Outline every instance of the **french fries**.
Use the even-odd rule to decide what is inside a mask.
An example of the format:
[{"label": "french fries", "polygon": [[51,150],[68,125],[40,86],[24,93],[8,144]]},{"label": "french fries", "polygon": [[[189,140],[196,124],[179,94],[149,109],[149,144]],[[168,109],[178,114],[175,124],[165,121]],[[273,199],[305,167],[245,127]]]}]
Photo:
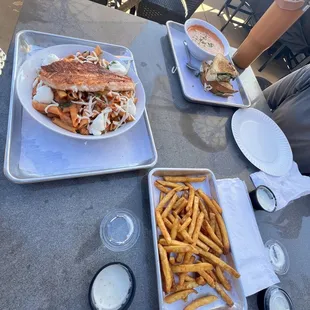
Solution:
[{"label": "french fries", "polygon": [[[222,254],[229,254],[230,248],[227,230],[222,215],[222,210],[218,203],[200,189],[196,190],[194,182],[203,182],[207,177],[177,176],[164,176],[163,179],[157,179],[154,184],[160,192],[159,202],[155,210],[156,223],[160,231],[160,236],[158,242],[158,249],[160,258],[163,287],[166,294],[165,303],[172,303],[178,300],[182,300],[186,302],[189,295],[197,292],[193,289],[201,285],[207,285],[215,290],[218,294],[230,307],[234,303],[226,291],[231,291],[231,284],[225,276],[224,270],[236,278],[241,277],[237,271],[220,258]],[[186,306],[184,310],[193,310],[215,301],[218,297],[212,295],[198,298]]]},{"label": "french fries", "polygon": [[177,218],[175,218],[172,225],[171,232],[171,238],[172,240],[176,239],[177,234],[179,226],[179,219]]},{"label": "french fries", "polygon": [[208,246],[211,248],[217,253],[221,255],[223,253],[222,249],[218,246],[210,239],[202,233],[200,232],[198,237],[200,237],[198,238]]},{"label": "french fries", "polygon": [[186,211],[188,211],[192,209],[195,195],[195,191],[194,188],[190,187],[189,192],[189,194],[188,203],[186,207]]},{"label": "french fries", "polygon": [[202,249],[206,251],[209,251],[210,249],[206,244],[199,240],[197,240],[197,247]]},{"label": "french fries", "polygon": [[157,210],[161,213],[163,209],[166,204],[172,197],[175,193],[176,189],[173,189],[169,191],[165,197],[161,200],[156,209]]},{"label": "french fries", "polygon": [[209,221],[210,220],[208,211],[207,210],[207,209],[201,200],[198,196],[195,196],[199,198],[199,207],[200,211],[204,213],[205,217],[205,219]]},{"label": "french fries", "polygon": [[187,206],[188,202],[184,197],[181,197],[178,202],[180,201],[182,202],[178,204],[178,203],[174,204],[177,205],[177,206],[173,212],[174,215],[177,215],[182,212],[185,207]]},{"label": "french fries", "polygon": [[196,245],[199,235],[204,218],[204,214],[202,213],[200,213],[197,219],[196,225],[194,230],[192,238],[193,240],[193,245]]},{"label": "french fries", "polygon": [[215,232],[216,218],[214,213],[210,213],[210,226],[211,226],[213,231]]},{"label": "french fries", "polygon": [[213,204],[217,209],[219,213],[222,213],[222,210],[218,203],[217,204],[216,200],[212,199],[211,200]]},{"label": "french fries", "polygon": [[198,190],[197,191],[198,195],[201,197],[208,207],[213,213],[220,213],[221,215],[222,211],[222,210],[217,208],[212,202],[210,198],[200,189]]},{"label": "french fries", "polygon": [[214,272],[215,271],[208,271],[208,273],[216,283],[217,282],[219,281],[216,276]]},{"label": "french fries", "polygon": [[174,256],[170,256],[169,258],[169,262],[172,266],[173,265],[177,262],[176,261]]},{"label": "french fries", "polygon": [[215,289],[221,297],[227,304],[230,307],[232,307],[234,303],[233,302],[232,300],[228,295],[217,282],[215,285]]},{"label": "french fries", "polygon": [[166,246],[164,247],[166,251],[166,252],[171,253],[183,253],[190,252],[192,249],[190,245],[185,245],[187,246]]},{"label": "french fries", "polygon": [[195,300],[183,309],[186,310],[194,310],[198,308],[211,303],[217,300],[218,298],[216,296],[212,295],[204,297],[200,298],[199,298]]},{"label": "french fries", "polygon": [[173,209],[178,209],[180,205],[182,205],[185,201],[185,205],[187,205],[187,200],[183,197],[181,197],[175,204],[173,207]]},{"label": "french fries", "polygon": [[213,266],[211,264],[207,263],[202,263],[198,264],[183,264],[171,266],[171,268],[172,272],[176,273],[193,272],[198,272],[202,270],[204,271],[213,270]]},{"label": "french fries", "polygon": [[198,284],[202,286],[206,284],[206,280],[201,276],[197,278],[196,281]]},{"label": "french fries", "polygon": [[[191,264],[194,264],[196,259],[196,257],[192,255],[193,256],[189,259],[189,263]],[[199,255],[199,250],[198,253]],[[192,253],[194,253],[193,251]],[[195,254],[196,254],[196,253],[195,252]],[[186,277],[186,276],[185,275],[185,277]]]},{"label": "french fries", "polygon": [[206,258],[207,258],[208,262],[209,261],[213,263],[211,264],[218,265],[223,269],[227,271],[229,273],[236,278],[239,278],[240,276],[240,274],[233,268],[219,258],[212,254],[204,251],[200,251],[200,254]]},{"label": "french fries", "polygon": [[178,231],[181,232],[185,230],[192,222],[192,219],[191,218],[187,218],[180,227]]},{"label": "french fries", "polygon": [[155,183],[157,182],[158,183],[165,187],[174,188],[176,188],[180,186],[180,184],[172,182],[165,181],[161,180],[157,180]]},{"label": "french fries", "polygon": [[185,253],[178,253],[177,257],[176,258],[176,262],[178,263],[182,263],[184,259]]},{"label": "french fries", "polygon": [[215,282],[211,276],[205,271],[199,271],[200,276],[203,277],[206,282],[206,284],[207,282],[209,286],[213,288],[215,287]]},{"label": "french fries", "polygon": [[[190,252],[186,253],[184,257],[183,264],[193,264],[192,259],[192,254],[193,253]],[[180,285],[183,285],[185,281],[185,278],[187,274],[185,273],[183,273],[179,275],[179,281]]]},{"label": "french fries", "polygon": [[171,242],[169,245],[165,239],[161,238],[162,239],[159,239],[158,243],[159,243],[164,246],[170,245],[174,245],[178,246],[179,245],[183,245],[187,246],[188,244],[184,242],[176,240],[171,240]]},{"label": "french fries", "polygon": [[223,248],[223,244],[222,243],[216,235],[210,224],[206,221],[204,221],[206,230],[210,237],[219,247]]},{"label": "french fries", "polygon": [[196,177],[180,176],[165,176],[163,177],[165,181],[180,183],[191,183],[198,182],[202,182],[207,178],[204,176],[200,177]]},{"label": "french fries", "polygon": [[158,210],[156,210],[155,213],[157,225],[158,225],[162,233],[168,244],[170,244],[172,240],[171,237],[168,232],[161,216]]},{"label": "french fries", "polygon": [[219,226],[217,222],[215,222],[215,234],[221,242],[223,245],[223,240],[220,230]]},{"label": "french fries", "polygon": [[173,279],[172,280],[173,275],[172,275],[169,263],[167,256],[167,252],[165,250],[162,245],[158,244],[159,255],[160,257],[161,262],[161,266],[163,274],[165,286],[165,292],[168,293],[170,292],[172,287]]},{"label": "french fries", "polygon": [[190,281],[186,282],[182,285],[176,285],[174,290],[175,292],[185,290],[183,289],[188,289],[198,287],[199,285],[195,280],[194,281]]},{"label": "french fries", "polygon": [[154,184],[161,192],[165,193],[169,193],[170,189],[167,188],[161,184],[156,181]]},{"label": "french fries", "polygon": [[162,214],[162,218],[166,218],[172,209],[173,205],[174,205],[178,198],[178,197],[175,193],[174,195],[170,201],[168,205],[165,209]]},{"label": "french fries", "polygon": [[186,298],[189,294],[196,293],[197,295],[197,291],[193,289],[185,289],[187,290],[178,291],[180,292],[173,293],[169,295],[164,298],[165,302],[170,304],[178,300]]},{"label": "french fries", "polygon": [[216,275],[219,281],[223,286],[226,290],[230,291],[231,290],[231,286],[229,282],[225,277],[220,267],[217,265],[215,269]]},{"label": "french fries", "polygon": [[216,219],[219,227],[223,242],[223,246],[224,250],[223,249],[224,254],[228,254],[230,249],[230,246],[227,232],[226,227],[224,223],[223,218],[218,214],[216,214]]},{"label": "french fries", "polygon": [[198,208],[199,201],[197,197],[195,197],[194,202],[193,212],[192,216],[191,221],[188,232],[191,237],[192,237],[196,224],[197,219],[198,215],[198,210],[199,206]]},{"label": "french fries", "polygon": [[190,282],[194,281],[196,280],[192,277],[188,275],[185,277],[185,281]]}]

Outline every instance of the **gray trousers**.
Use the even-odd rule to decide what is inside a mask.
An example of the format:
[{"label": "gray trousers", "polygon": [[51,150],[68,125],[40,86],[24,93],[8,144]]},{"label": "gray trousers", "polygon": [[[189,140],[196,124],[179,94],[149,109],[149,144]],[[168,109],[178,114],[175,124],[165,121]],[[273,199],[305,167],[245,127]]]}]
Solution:
[{"label": "gray trousers", "polygon": [[302,174],[310,174],[310,65],[308,65],[290,74],[264,90],[264,94],[269,105],[273,112],[273,118],[285,134],[292,148],[294,161],[296,161]]}]

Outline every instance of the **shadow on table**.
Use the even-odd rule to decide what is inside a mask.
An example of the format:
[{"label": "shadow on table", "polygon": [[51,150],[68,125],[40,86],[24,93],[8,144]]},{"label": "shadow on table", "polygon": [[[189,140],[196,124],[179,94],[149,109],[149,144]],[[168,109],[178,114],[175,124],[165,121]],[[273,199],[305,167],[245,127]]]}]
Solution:
[{"label": "shadow on table", "polygon": [[[282,239],[286,240],[287,239],[297,239],[302,232],[302,228],[306,228],[308,224],[310,215],[310,210],[307,204],[307,197],[303,197],[293,202],[295,204],[291,204],[284,208],[283,210],[279,211],[280,215],[275,219],[267,217],[264,220],[263,217],[265,215],[260,215],[264,222],[264,223],[268,224],[274,228]],[[296,212],[296,208],[298,208],[298,212]],[[306,236],[303,237],[306,238]]]},{"label": "shadow on table", "polygon": [[231,126],[230,119],[235,110],[236,109],[221,107],[217,107],[209,105],[205,105],[186,101],[183,95],[179,78],[178,73],[173,74],[171,71],[172,67],[175,63],[168,37],[166,36],[161,38],[161,45],[163,53],[165,56],[166,71],[172,97],[172,102],[174,106],[169,109],[176,108],[180,114],[179,124],[183,135],[188,141],[196,147],[204,151],[211,152],[218,152],[224,150],[227,145],[227,137],[231,136]]}]

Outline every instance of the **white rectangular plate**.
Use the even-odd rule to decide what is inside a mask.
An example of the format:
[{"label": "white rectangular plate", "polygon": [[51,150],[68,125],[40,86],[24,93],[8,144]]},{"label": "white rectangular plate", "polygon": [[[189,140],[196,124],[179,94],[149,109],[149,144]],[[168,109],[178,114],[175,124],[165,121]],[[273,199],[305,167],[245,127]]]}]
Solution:
[{"label": "white rectangular plate", "polygon": [[[214,174],[209,169],[197,169],[167,168],[156,168],[149,172],[148,179],[152,228],[155,256],[159,302],[160,309],[171,310],[178,310],[182,309],[195,299],[208,295],[215,295],[219,297],[217,301],[202,308],[206,310],[216,309],[220,308],[221,310],[230,309],[247,310],[247,303],[240,280],[232,277],[227,273],[225,273],[232,286],[232,290],[228,293],[235,305],[231,308],[220,298],[216,291],[207,285],[195,288],[198,292],[198,294],[193,294],[189,295],[187,303],[181,300],[171,304],[164,303],[164,294],[162,286],[160,267],[160,262],[157,244],[158,244],[158,237],[161,232],[157,228],[155,217],[155,209],[159,202],[159,190],[154,186],[154,182],[159,178],[166,175],[179,175],[202,176],[206,176],[207,178],[204,182],[196,183],[191,183],[196,189],[200,188],[207,194],[219,202]],[[229,265],[234,266],[233,251],[232,247],[231,253],[227,255],[225,260]],[[223,212],[223,218],[225,222],[225,215]]]},{"label": "white rectangular plate", "polygon": [[[186,38],[184,27],[183,25],[169,20],[166,24],[170,41],[178,72],[181,84],[181,86],[184,96],[187,100],[203,104],[242,108],[246,108],[251,105],[250,101],[238,77],[232,83],[234,89],[239,91],[233,95],[227,98],[217,96],[208,91],[204,91],[200,78],[195,76],[193,72],[185,66],[188,60],[188,59],[183,42]],[[199,69],[201,63],[192,56],[192,64]]]}]

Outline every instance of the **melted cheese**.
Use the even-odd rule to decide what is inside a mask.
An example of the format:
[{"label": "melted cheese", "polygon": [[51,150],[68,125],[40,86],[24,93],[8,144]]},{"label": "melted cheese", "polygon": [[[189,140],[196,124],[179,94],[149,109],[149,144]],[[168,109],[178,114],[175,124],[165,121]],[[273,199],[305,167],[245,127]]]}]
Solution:
[{"label": "melted cheese", "polygon": [[126,75],[128,72],[128,68],[127,68],[118,61],[114,61],[110,62],[110,63],[108,67],[109,71],[110,71],[117,74],[122,75]]},{"label": "melted cheese", "polygon": [[132,98],[129,98],[126,104],[127,105],[123,107],[126,111],[128,113],[132,115],[133,116],[135,116],[136,112],[136,104],[135,106],[134,102]]},{"label": "melted cheese", "polygon": [[49,104],[52,103],[54,96],[54,95],[50,87],[46,86],[47,85],[40,86],[40,84],[39,84],[36,91],[36,95],[32,99],[41,103]]},{"label": "melted cheese", "polygon": [[61,60],[54,54],[50,54],[43,60],[42,65],[43,66],[50,65],[52,63]]},{"label": "melted cheese", "polygon": [[90,133],[97,136],[102,134],[102,133],[105,129],[110,123],[110,121],[108,118],[108,114],[113,111],[112,110],[111,108],[105,108],[93,121],[91,125],[89,127]]}]

